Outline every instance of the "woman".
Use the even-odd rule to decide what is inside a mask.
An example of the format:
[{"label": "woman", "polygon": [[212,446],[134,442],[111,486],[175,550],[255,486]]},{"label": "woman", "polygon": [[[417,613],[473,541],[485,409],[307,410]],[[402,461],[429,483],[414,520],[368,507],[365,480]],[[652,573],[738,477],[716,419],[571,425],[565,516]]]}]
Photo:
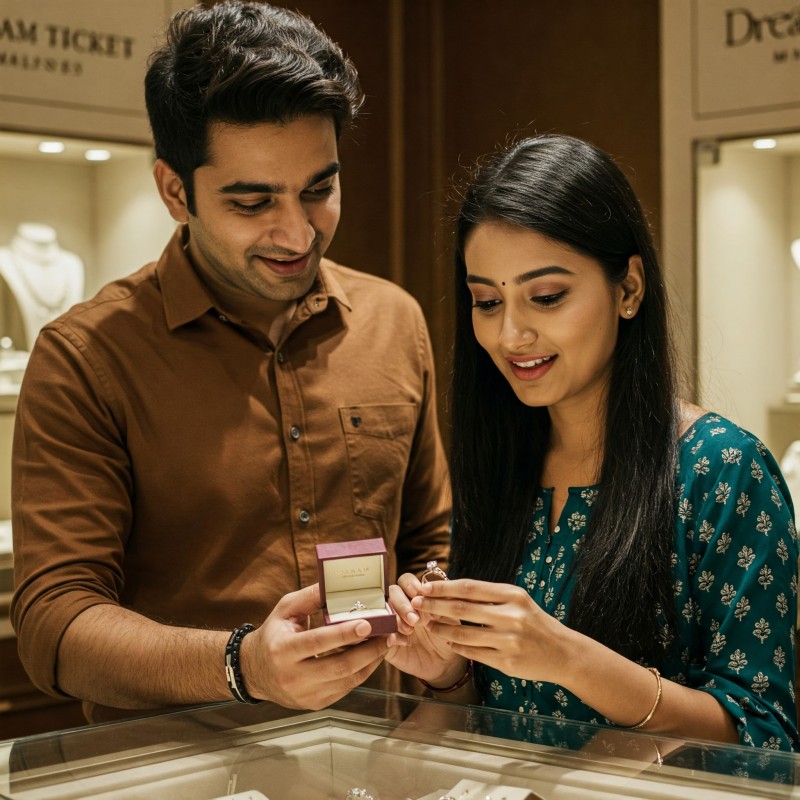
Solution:
[{"label": "woman", "polygon": [[607,155],[586,142],[563,136],[537,136],[498,155],[480,169],[464,197],[457,228],[452,474],[454,499],[451,580],[423,582],[406,573],[391,590],[402,627],[387,658],[445,699],[661,733],[786,750],[799,746],[793,684],[798,552],[792,506],[777,464],[761,442],[729,420],[677,399],[664,282],[643,212],[626,179]]}]

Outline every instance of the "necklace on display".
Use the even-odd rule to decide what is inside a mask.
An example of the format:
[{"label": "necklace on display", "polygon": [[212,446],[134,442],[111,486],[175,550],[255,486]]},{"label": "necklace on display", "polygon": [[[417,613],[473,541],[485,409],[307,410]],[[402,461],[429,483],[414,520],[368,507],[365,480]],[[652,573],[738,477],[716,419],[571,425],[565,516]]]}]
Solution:
[{"label": "necklace on display", "polygon": [[[70,275],[65,271],[58,268],[62,252],[56,241],[34,241],[17,234],[12,239],[9,250],[9,264],[40,318],[48,321],[61,313],[67,300],[70,286]],[[49,286],[52,292],[42,291]]]},{"label": "necklace on display", "polygon": [[55,229],[48,225],[40,223],[21,223],[8,245],[0,249],[0,273],[18,310],[26,344],[26,349],[30,349],[42,327],[58,317],[72,305],[80,300],[83,292],[84,269],[81,259],[74,253],[65,250],[60,247]]}]

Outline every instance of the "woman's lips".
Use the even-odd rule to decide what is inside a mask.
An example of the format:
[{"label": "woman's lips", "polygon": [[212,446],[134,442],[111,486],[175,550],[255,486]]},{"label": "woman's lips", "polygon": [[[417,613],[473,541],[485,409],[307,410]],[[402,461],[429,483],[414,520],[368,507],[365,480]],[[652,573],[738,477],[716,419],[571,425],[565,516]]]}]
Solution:
[{"label": "woman's lips", "polygon": [[290,277],[298,275],[305,271],[311,257],[311,250],[307,254],[299,258],[290,260],[283,260],[274,259],[263,256],[256,256],[259,260],[263,264],[274,273],[282,277]]},{"label": "woman's lips", "polygon": [[521,380],[535,380],[540,378],[551,369],[557,357],[554,354],[549,356],[538,356],[507,358],[509,364],[512,372],[515,376]]}]

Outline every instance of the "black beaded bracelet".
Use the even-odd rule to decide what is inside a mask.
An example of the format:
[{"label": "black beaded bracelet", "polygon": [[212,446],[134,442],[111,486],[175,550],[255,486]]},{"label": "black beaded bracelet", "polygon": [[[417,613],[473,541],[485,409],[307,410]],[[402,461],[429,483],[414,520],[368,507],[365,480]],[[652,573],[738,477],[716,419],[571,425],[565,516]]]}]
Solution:
[{"label": "black beaded bracelet", "polygon": [[241,672],[240,659],[240,646],[245,636],[255,630],[255,626],[247,623],[233,630],[225,649],[225,672],[229,688],[235,700],[241,703],[256,704],[262,701],[252,697],[246,690]]}]

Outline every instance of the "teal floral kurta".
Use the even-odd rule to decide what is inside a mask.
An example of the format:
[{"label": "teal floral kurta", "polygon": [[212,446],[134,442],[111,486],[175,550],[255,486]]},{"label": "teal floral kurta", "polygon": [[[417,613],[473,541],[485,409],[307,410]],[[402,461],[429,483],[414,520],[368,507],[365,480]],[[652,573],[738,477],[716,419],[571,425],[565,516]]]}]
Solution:
[{"label": "teal floral kurta", "polygon": [[[794,686],[798,543],[791,502],[777,464],[764,445],[751,434],[719,415],[705,414],[681,440],[676,485],[676,515],[673,559],[675,601],[679,616],[676,631],[662,630],[664,642],[676,635],[681,646],[657,666],[665,678],[712,694],[736,719],[741,743],[763,748],[786,750],[800,747],[795,719]],[[599,491],[591,488],[572,488],[556,528],[547,532],[552,490],[540,489],[527,550],[516,580],[542,608],[560,620],[566,621],[572,592],[571,570]],[[485,706],[513,711],[525,716],[540,715],[609,725],[608,721],[560,685],[513,678],[489,667],[475,665]],[[521,729],[527,727],[522,718],[515,723]]]}]

